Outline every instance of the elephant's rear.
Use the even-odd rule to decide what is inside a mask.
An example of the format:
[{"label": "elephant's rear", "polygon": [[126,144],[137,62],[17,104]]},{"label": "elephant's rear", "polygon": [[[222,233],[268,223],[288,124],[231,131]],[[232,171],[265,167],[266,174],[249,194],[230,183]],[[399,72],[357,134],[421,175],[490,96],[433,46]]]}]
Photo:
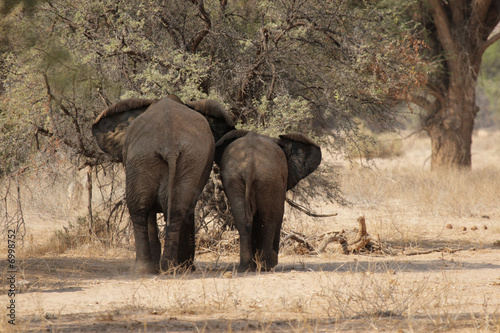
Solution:
[{"label": "elephant's rear", "polygon": [[228,146],[225,151],[221,163],[222,177],[226,191],[237,192],[235,196],[238,196],[246,201],[246,208],[251,211],[252,216],[256,214],[257,210],[268,211],[279,211],[277,204],[283,202],[286,190],[287,174],[287,167],[286,158],[283,152],[273,141],[266,137],[254,133],[250,133],[245,136],[235,141]]},{"label": "elephant's rear", "polygon": [[236,140],[225,149],[221,162],[222,178],[225,191],[230,202],[236,226],[240,235],[240,270],[254,269],[254,256],[260,251],[262,255],[263,263],[268,270],[277,264],[277,255],[278,251],[275,247],[275,236],[279,231],[282,221],[286,188],[287,172],[286,158],[282,150],[270,139],[253,133],[250,133]]},{"label": "elephant's rear", "polygon": [[154,206],[158,210],[166,211],[168,207],[168,198],[176,198],[181,202],[176,206],[181,206],[182,210],[187,210],[198,197],[209,176],[214,153],[214,140],[206,119],[200,114],[168,98],[161,100],[134,121],[127,134],[124,149],[124,153],[127,176],[127,199],[131,211],[147,210]]},{"label": "elephant's rear", "polygon": [[[214,102],[192,102],[194,110],[183,104],[178,97],[170,96],[159,101],[139,99],[119,101],[103,111],[93,126],[93,133],[100,147],[117,160],[123,161],[126,171],[126,194],[127,204],[133,223],[136,248],[136,258],[135,269],[139,272],[158,273],[160,262],[163,269],[178,264],[192,265],[194,257],[194,210],[196,202],[209,176],[214,155],[214,136],[219,137],[234,128],[231,120],[220,105]],[[167,222],[164,250],[160,260],[161,251],[155,212],[164,212]]]}]

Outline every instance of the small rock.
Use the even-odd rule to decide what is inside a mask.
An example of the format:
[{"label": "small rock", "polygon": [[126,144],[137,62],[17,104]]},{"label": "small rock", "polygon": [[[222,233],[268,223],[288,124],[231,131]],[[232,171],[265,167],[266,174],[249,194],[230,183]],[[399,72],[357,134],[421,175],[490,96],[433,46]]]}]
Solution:
[{"label": "small rock", "polygon": [[44,318],[48,320],[55,319],[57,319],[56,315],[55,315],[51,313],[47,312],[46,314],[45,312]]},{"label": "small rock", "polygon": [[467,228],[465,226],[460,229],[463,231],[467,231]]},{"label": "small rock", "polygon": [[447,224],[446,227],[448,229],[452,229],[453,228],[452,224]]},{"label": "small rock", "polygon": [[225,272],[223,275],[222,274],[223,278],[225,278],[229,279],[233,277],[233,275],[231,271],[229,271]]},{"label": "small rock", "polygon": [[112,321],[114,320],[113,315],[109,313],[104,313],[106,314],[102,314],[97,317],[98,320],[103,321]]},{"label": "small rock", "polygon": [[481,218],[486,219],[490,219],[490,216],[486,215],[482,215]]},{"label": "small rock", "polygon": [[27,281],[29,280],[22,279],[15,282],[15,284],[17,291],[22,292],[26,290],[31,286],[31,282]]},{"label": "small rock", "polygon": [[484,224],[483,229],[487,230],[489,228],[485,225]]},{"label": "small rock", "polygon": [[478,230],[478,228],[476,226],[474,226],[470,228],[472,229],[470,230],[476,231],[474,230]]}]

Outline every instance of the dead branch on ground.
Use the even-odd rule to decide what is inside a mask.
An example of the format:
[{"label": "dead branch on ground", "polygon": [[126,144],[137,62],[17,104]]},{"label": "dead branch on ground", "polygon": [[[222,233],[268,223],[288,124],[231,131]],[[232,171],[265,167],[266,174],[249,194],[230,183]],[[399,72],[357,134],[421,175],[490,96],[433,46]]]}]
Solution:
[{"label": "dead branch on ground", "polygon": [[308,238],[306,236],[299,233],[292,231],[288,231],[290,232],[282,231],[285,236],[282,242],[283,243],[285,243],[290,240],[298,243],[303,245],[308,251],[313,252],[315,251],[314,248],[306,238]]},{"label": "dead branch on ground", "polygon": [[[314,237],[306,237],[306,236],[293,231],[282,231],[282,245],[288,244],[292,241],[298,243],[301,247],[306,249],[311,254],[317,254],[325,252],[329,244],[335,243],[339,245],[339,252],[345,254],[365,252],[372,252],[376,250],[381,251],[382,245],[380,241],[377,243],[373,242],[367,232],[366,223],[364,216],[362,216],[357,219],[358,227],[356,234],[350,237],[344,230],[340,231],[330,231]],[[304,252],[301,248],[297,252]],[[312,244],[318,244],[316,246]]]},{"label": "dead branch on ground", "polygon": [[292,247],[294,252],[298,254],[318,254],[326,252],[329,245],[333,243],[336,252],[344,254],[361,253],[374,253],[393,256],[398,255],[410,256],[430,254],[438,252],[451,254],[461,251],[475,251],[475,248],[471,248],[455,249],[447,247],[441,247],[419,250],[411,250],[403,248],[396,250],[388,244],[381,241],[378,234],[374,240],[367,232],[365,216],[362,216],[357,219],[358,227],[354,229],[355,233],[350,232],[351,236],[344,230],[326,232],[318,236],[308,236],[292,231],[282,231],[282,247],[287,245]]}]

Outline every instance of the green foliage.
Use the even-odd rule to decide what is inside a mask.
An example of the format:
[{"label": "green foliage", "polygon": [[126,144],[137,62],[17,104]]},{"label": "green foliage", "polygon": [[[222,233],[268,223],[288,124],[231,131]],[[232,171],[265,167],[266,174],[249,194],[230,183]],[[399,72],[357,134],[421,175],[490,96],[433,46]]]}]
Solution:
[{"label": "green foliage", "polygon": [[[2,99],[3,126],[32,136],[40,127],[47,136],[42,143],[52,145],[56,139],[66,144],[73,151],[88,158],[99,154],[87,130],[93,118],[108,104],[118,99],[140,96],[150,98],[175,93],[185,100],[215,98],[225,103],[246,127],[274,135],[286,131],[312,132],[319,137],[327,133],[342,137],[341,143],[357,133],[353,117],[390,128],[394,118],[392,107],[400,94],[425,81],[423,70],[425,64],[418,60],[419,41],[413,36],[410,24],[398,16],[405,6],[388,6],[385,2],[377,3],[350,1],[267,1],[229,2],[207,1],[200,7],[188,2],[177,0],[166,3],[154,0],[135,2],[85,0],[79,1],[58,0],[47,3],[41,2],[29,21],[23,11],[11,9],[1,21],[7,36],[4,41],[2,74],[5,78]],[[11,120],[17,112],[28,112],[22,124],[13,125]],[[24,145],[32,144],[32,140],[22,140]]]},{"label": "green foliage", "polygon": [[280,95],[271,100],[264,96],[259,100],[254,101],[255,110],[258,116],[256,121],[243,125],[238,126],[241,128],[261,133],[270,136],[277,137],[278,135],[293,132],[299,132],[306,133],[310,132],[312,128],[311,124],[313,119],[313,115],[309,103],[301,97],[295,98],[289,95]]},{"label": "green foliage", "polygon": [[[138,91],[134,90],[126,91],[121,97],[122,99],[136,97],[154,98],[167,95],[173,92],[183,100],[195,100],[207,98],[207,94],[202,92],[199,88],[203,81],[206,80],[209,74],[210,66],[208,59],[195,54],[189,54],[183,53],[178,50],[171,50],[165,53],[160,57],[154,57],[145,67],[142,72],[132,75],[131,78],[138,88]],[[164,70],[161,66],[166,63],[170,65]]]},{"label": "green foliage", "polygon": [[40,0],[3,0],[0,6],[0,14],[7,14],[14,10],[17,6],[21,5],[22,7],[26,12],[31,14],[35,10],[36,6],[40,1]]},{"label": "green foliage", "polygon": [[[483,55],[482,59],[481,72],[478,85],[479,95],[479,99],[478,103],[480,107],[481,111],[478,116],[481,121],[485,118],[490,121],[484,122],[484,125],[491,125],[491,122],[498,124],[500,124],[500,103],[498,103],[500,94],[500,57],[498,56],[500,53],[500,42],[496,42],[487,49]],[[483,96],[486,98],[481,98]]]}]

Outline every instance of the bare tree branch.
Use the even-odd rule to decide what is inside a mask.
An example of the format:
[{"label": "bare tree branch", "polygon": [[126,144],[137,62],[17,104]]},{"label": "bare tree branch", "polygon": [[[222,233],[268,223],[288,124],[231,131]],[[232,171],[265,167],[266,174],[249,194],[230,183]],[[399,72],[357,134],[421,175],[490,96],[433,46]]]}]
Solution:
[{"label": "bare tree branch", "polygon": [[164,27],[167,31],[168,33],[171,37],[174,43],[177,48],[180,48],[181,44],[178,36],[176,33],[178,33],[178,30],[172,27],[171,23],[163,16],[161,15],[157,15],[157,16]]},{"label": "bare tree branch", "polygon": [[478,52],[478,56],[481,57],[486,50],[488,48],[500,39],[500,32],[491,37],[485,42],[483,44],[479,50]]},{"label": "bare tree branch", "polygon": [[458,52],[458,48],[452,34],[451,29],[451,25],[444,7],[441,0],[429,0],[431,8],[431,12],[437,31],[438,37],[445,51],[445,56],[450,67],[452,72],[458,72],[459,68],[457,63],[453,59],[454,55]]},{"label": "bare tree branch", "polygon": [[[80,125],[77,118],[64,106],[61,100],[54,95],[51,91],[51,89],[47,75],[44,73],[43,75],[46,87],[49,102],[54,101],[59,107],[63,114],[67,116],[71,120],[74,129],[77,135],[77,142],[76,144],[66,138],[59,137],[57,138],[64,143],[69,147],[73,149],[79,154],[83,156],[92,158],[96,158],[96,154],[86,148],[83,140],[83,136]],[[41,127],[38,127],[34,135],[40,134],[51,137],[55,135],[48,130]]]},{"label": "bare tree branch", "polygon": [[304,207],[294,202],[290,199],[286,198],[286,202],[292,207],[304,213],[309,216],[314,217],[321,217],[319,218],[326,217],[330,217],[339,215],[337,213],[327,214],[319,214],[311,212]]},{"label": "bare tree branch", "polygon": [[206,11],[203,0],[191,0],[192,3],[197,5],[199,13],[199,15],[204,22],[205,26],[203,27],[205,28],[200,31],[199,31],[197,36],[191,41],[191,50],[190,50],[193,54],[197,52],[198,47],[203,40],[208,34],[212,25],[212,23],[209,15]]},{"label": "bare tree branch", "polygon": [[400,97],[400,99],[405,100],[411,103],[415,104],[420,107],[427,111],[428,113],[432,111],[433,107],[433,103],[426,98],[417,94],[407,94],[405,95]]}]

